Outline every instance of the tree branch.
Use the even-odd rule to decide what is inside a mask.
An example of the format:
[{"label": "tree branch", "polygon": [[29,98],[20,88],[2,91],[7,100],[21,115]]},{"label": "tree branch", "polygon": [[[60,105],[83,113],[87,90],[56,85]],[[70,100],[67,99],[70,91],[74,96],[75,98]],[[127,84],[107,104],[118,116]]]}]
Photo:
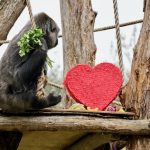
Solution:
[{"label": "tree branch", "polygon": [[19,16],[25,7],[25,5],[23,0],[1,0],[0,3],[0,30],[1,28],[0,33],[0,40],[4,40],[6,39],[9,32],[12,27]]}]

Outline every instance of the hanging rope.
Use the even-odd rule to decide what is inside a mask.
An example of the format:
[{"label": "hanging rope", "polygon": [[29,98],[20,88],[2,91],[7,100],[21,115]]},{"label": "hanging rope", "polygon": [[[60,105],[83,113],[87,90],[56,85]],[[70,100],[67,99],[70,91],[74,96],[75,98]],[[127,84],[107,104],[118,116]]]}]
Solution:
[{"label": "hanging rope", "polygon": [[[47,79],[45,75],[43,69],[40,77],[39,77],[37,85],[37,91],[36,95],[40,98],[43,98],[45,94],[44,89],[45,86],[47,82]],[[36,25],[32,11],[32,9],[31,5],[30,0],[26,0],[26,3],[28,10],[31,22],[32,28],[36,28]]]},{"label": "hanging rope", "polygon": [[35,28],[36,26],[36,25],[32,11],[32,9],[31,5],[30,0],[26,0],[26,4],[29,12],[30,18],[32,24],[32,28]]},{"label": "hanging rope", "polygon": [[[45,94],[44,89],[45,85],[48,84],[57,88],[63,89],[63,86],[58,85],[54,83],[48,81],[47,77],[44,73],[44,70],[42,70],[42,73],[38,80],[37,91],[37,96],[42,98],[42,96],[43,98]],[[32,25],[32,28],[35,28],[36,26],[36,25],[32,11],[32,9],[31,5],[30,0],[26,0],[26,2],[28,9]]]},{"label": "hanging rope", "polygon": [[116,33],[117,43],[118,53],[119,61],[119,65],[123,75],[123,82],[124,80],[124,71],[123,62],[122,49],[121,40],[120,29],[119,20],[118,7],[117,0],[113,0],[114,13],[115,19]]}]

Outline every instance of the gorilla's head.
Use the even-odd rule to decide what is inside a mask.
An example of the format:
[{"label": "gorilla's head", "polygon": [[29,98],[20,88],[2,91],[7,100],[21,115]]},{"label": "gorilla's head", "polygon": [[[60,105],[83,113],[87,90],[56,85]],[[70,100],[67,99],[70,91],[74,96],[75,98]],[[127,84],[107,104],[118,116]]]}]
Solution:
[{"label": "gorilla's head", "polygon": [[42,28],[42,29],[44,33],[44,38],[46,41],[48,48],[49,49],[50,49],[54,47],[58,44],[58,34],[60,29],[59,28],[53,19],[48,16],[48,15],[44,13],[41,13],[37,15],[36,14],[35,19],[36,25],[41,28]]}]

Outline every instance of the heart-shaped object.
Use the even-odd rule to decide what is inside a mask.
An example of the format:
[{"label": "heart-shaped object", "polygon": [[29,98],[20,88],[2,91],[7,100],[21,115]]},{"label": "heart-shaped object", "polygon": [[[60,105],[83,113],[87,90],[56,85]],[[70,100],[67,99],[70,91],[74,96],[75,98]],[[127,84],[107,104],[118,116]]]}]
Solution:
[{"label": "heart-shaped object", "polygon": [[64,84],[68,91],[71,96],[72,97],[78,102],[83,104],[88,107],[95,108],[99,108],[99,110],[104,110],[116,97],[121,87],[122,83],[122,74],[118,67],[110,63],[102,63],[100,64],[99,64],[93,68],[92,68],[88,65],[81,64],[77,65],[70,70],[67,74],[64,81]]}]

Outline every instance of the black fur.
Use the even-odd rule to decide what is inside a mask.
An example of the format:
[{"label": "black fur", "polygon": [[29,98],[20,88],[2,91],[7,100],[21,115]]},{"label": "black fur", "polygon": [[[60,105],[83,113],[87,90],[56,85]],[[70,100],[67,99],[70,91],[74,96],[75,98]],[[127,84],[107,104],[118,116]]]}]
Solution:
[{"label": "black fur", "polygon": [[42,46],[34,50],[22,57],[19,56],[19,48],[17,44],[17,43],[26,31],[30,30],[31,28],[31,22],[28,22],[20,32],[20,33],[15,36],[12,40],[4,54],[0,62],[0,107],[3,111],[12,112],[20,112],[30,109],[39,109],[55,105],[59,102],[60,102],[61,96],[54,96],[53,94],[49,94],[46,98],[40,99],[36,96],[37,85],[37,81],[45,64],[48,49],[50,49],[56,46],[58,42],[58,35],[59,29],[54,21],[49,16],[44,13],[41,13],[34,17],[37,27],[39,27],[43,29],[44,35],[42,39]]}]

